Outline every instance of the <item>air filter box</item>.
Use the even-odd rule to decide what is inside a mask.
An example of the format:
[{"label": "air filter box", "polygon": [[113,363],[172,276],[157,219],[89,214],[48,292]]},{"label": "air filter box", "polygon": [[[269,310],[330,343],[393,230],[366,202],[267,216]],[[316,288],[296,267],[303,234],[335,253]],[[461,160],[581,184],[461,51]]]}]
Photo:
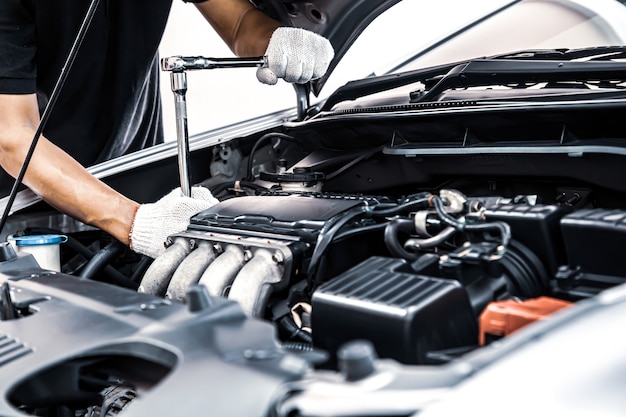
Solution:
[{"label": "air filter box", "polygon": [[373,343],[379,356],[410,364],[427,363],[427,352],[476,345],[478,336],[477,321],[465,291],[458,281],[420,275],[413,271],[410,264],[401,259],[372,257],[321,286],[314,293],[312,299],[312,322],[314,345],[334,354],[341,345],[354,339],[367,339]]},{"label": "air filter box", "polygon": [[589,209],[575,212],[561,219],[561,227],[570,266],[579,267],[585,272],[602,275],[621,277],[626,276],[626,267],[624,261],[624,247],[626,247],[626,211],[618,210]]}]

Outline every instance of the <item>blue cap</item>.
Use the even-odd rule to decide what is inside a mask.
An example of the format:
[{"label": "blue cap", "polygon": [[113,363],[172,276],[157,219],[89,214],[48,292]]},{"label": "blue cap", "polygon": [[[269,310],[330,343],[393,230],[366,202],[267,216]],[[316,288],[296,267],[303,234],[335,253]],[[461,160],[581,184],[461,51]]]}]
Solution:
[{"label": "blue cap", "polygon": [[14,240],[17,246],[29,246],[50,245],[64,243],[68,240],[67,236],[63,235],[55,234],[46,234],[42,235],[16,236],[11,237],[8,239]]}]

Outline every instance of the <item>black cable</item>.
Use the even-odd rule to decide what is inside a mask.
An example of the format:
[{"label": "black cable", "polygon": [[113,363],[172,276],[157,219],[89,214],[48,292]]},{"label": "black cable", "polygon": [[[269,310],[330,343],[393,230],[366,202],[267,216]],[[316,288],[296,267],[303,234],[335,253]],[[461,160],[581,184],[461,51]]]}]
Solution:
[{"label": "black cable", "polygon": [[336,243],[359,234],[367,233],[372,232],[383,231],[387,225],[387,223],[377,223],[369,225],[365,226],[362,226],[352,229],[347,230],[336,235],[334,241]]},{"label": "black cable", "polygon": [[426,206],[429,201],[429,197],[424,197],[414,200],[410,201],[397,205],[393,207],[377,210],[378,206],[374,207],[374,208],[371,212],[372,216],[392,216],[404,211],[410,211],[420,206]]},{"label": "black cable", "polygon": [[39,125],[35,133],[30,146],[18,175],[11,190],[4,212],[0,221],[0,233],[4,228],[12,206],[17,195],[18,189],[22,182],[31,159],[37,144],[47,123],[62,88],[64,84],[88,29],[99,4],[100,0],[91,0],[88,9],[64,64],[41,117]]},{"label": "black cable", "polygon": [[316,287],[318,283],[317,276],[319,266],[322,258],[330,244],[333,242],[336,235],[347,223],[367,212],[367,208],[363,206],[358,206],[344,213],[340,217],[336,217],[326,222],[319,234],[316,245],[311,258],[307,272],[307,277],[309,284],[309,291],[312,292]]},{"label": "black cable", "polygon": [[253,159],[254,155],[260,146],[269,139],[276,137],[282,139],[296,143],[295,138],[286,134],[276,132],[272,132],[264,135],[259,138],[254,144],[252,148],[248,157],[246,173],[247,177],[243,179],[250,181],[254,181],[254,176],[252,172]]}]

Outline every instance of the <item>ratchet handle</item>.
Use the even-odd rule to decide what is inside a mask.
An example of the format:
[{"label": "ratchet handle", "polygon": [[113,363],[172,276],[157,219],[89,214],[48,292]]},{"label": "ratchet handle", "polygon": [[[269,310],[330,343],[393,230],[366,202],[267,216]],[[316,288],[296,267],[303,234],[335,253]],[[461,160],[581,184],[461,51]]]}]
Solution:
[{"label": "ratchet handle", "polygon": [[205,69],[230,68],[259,67],[267,65],[267,56],[241,58],[237,57],[231,58],[213,58],[198,56],[172,56],[161,59],[161,69],[165,71],[180,72],[188,70]]}]

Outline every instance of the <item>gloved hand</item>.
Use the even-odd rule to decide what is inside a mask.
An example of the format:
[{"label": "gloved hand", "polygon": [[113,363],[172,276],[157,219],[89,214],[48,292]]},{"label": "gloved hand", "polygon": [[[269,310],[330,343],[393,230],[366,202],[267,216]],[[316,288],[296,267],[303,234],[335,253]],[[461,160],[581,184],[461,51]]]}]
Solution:
[{"label": "gloved hand", "polygon": [[165,250],[164,242],[169,235],[180,232],[186,229],[192,216],[220,202],[213,196],[209,190],[203,187],[192,187],[192,198],[184,196],[180,188],[176,188],[156,202],[140,205],[136,213],[129,236],[131,250],[155,258]]},{"label": "gloved hand", "polygon": [[260,82],[271,85],[276,84],[278,78],[283,78],[286,82],[303,84],[313,79],[319,78],[325,74],[334,55],[333,47],[326,38],[304,29],[289,27],[279,27],[273,33],[266,51],[268,65],[257,69],[257,77]]}]

